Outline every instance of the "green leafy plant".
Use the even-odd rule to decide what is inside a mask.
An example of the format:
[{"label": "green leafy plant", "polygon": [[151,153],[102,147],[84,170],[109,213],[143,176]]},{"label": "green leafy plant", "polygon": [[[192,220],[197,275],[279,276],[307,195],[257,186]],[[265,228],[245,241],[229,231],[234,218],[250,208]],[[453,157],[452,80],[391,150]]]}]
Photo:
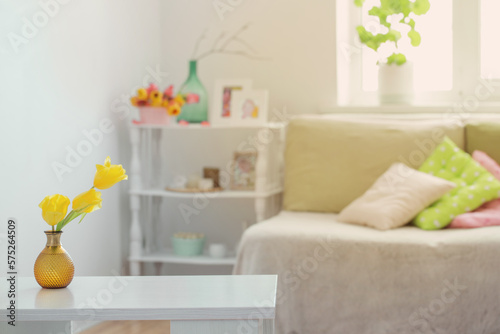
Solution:
[{"label": "green leafy plant", "polygon": [[[415,30],[415,21],[413,17],[426,14],[430,8],[430,4],[429,0],[381,0],[380,6],[373,6],[368,12],[369,15],[379,18],[380,27],[380,31],[387,31],[387,32],[374,34],[369,31],[362,25],[356,27],[360,40],[363,44],[377,52],[382,44],[387,43],[394,43],[395,51],[391,55],[387,57],[387,64],[394,64],[401,65],[406,62],[406,56],[398,51],[398,41],[402,38],[402,34],[394,25],[395,20],[392,17],[403,17],[397,22],[407,25],[410,29],[407,34],[412,46],[416,47],[420,45],[421,41],[421,34]],[[354,0],[354,4],[359,7],[363,6],[365,0]]]}]

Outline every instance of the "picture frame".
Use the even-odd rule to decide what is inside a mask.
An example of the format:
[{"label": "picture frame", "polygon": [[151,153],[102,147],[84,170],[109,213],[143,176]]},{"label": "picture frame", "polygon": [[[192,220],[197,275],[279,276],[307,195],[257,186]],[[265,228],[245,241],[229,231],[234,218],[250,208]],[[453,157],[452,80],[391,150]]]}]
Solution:
[{"label": "picture frame", "polygon": [[252,79],[217,79],[215,83],[212,107],[209,120],[211,124],[232,124],[231,102],[233,93],[237,91],[246,91],[251,90],[252,84]]},{"label": "picture frame", "polygon": [[231,107],[232,115],[231,119],[233,124],[244,125],[242,124],[251,125],[262,125],[267,123],[268,113],[268,91],[264,90],[251,90],[249,91],[237,91],[232,94]]},{"label": "picture frame", "polygon": [[257,152],[253,151],[241,151],[234,153],[234,159],[232,165],[231,178],[231,182],[230,186],[231,190],[237,190],[250,191],[255,190],[256,174]]}]

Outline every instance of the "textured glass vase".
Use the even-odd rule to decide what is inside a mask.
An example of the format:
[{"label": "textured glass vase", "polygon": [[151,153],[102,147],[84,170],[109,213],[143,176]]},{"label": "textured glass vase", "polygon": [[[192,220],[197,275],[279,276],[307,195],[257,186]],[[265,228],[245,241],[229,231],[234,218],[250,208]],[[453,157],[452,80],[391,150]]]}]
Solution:
[{"label": "textured glass vase", "polygon": [[179,93],[184,94],[195,94],[199,96],[199,102],[189,104],[185,103],[182,109],[181,113],[178,117],[178,121],[183,120],[192,123],[200,123],[208,120],[208,96],[205,88],[200,81],[197,75],[197,61],[192,59],[189,63],[189,75],[187,79],[180,89]]},{"label": "textured glass vase", "polygon": [[60,240],[62,231],[45,231],[47,238],[47,242],[46,246],[39,255],[34,266],[34,271],[35,279],[42,288],[65,288],[70,284],[74,276],[74,265],[70,256],[62,246]]}]

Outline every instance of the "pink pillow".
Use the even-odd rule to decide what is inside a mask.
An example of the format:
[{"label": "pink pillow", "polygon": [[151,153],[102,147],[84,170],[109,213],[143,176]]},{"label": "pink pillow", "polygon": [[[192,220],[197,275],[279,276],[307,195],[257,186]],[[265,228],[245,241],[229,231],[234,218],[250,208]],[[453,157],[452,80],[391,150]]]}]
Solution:
[{"label": "pink pillow", "polygon": [[484,168],[492,174],[499,180],[500,180],[500,165],[493,159],[485,153],[481,151],[474,151],[472,155],[473,159],[480,163]]},{"label": "pink pillow", "polygon": [[[485,204],[473,212],[459,215],[455,218],[449,226],[451,228],[473,228],[500,225],[500,199],[485,203]],[[474,151],[472,157],[499,180],[500,180],[500,165],[485,153],[481,151]]]},{"label": "pink pillow", "polygon": [[500,199],[496,199],[485,204],[473,212],[462,214],[453,219],[452,223],[449,226],[449,228],[473,228],[500,225]]}]

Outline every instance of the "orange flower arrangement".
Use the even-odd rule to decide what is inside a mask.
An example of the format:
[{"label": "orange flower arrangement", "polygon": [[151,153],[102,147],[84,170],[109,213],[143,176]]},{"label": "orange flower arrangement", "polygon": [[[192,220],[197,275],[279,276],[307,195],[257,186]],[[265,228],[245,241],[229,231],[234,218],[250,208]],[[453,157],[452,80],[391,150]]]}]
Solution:
[{"label": "orange flower arrangement", "polygon": [[169,86],[162,94],[159,90],[156,84],[150,84],[149,88],[140,88],[137,92],[137,96],[132,97],[130,100],[132,105],[139,107],[143,106],[164,107],[169,116],[177,116],[180,114],[182,107],[185,103],[195,103],[199,102],[199,96],[196,94],[189,94],[185,95],[181,94],[174,95],[173,86]]}]

